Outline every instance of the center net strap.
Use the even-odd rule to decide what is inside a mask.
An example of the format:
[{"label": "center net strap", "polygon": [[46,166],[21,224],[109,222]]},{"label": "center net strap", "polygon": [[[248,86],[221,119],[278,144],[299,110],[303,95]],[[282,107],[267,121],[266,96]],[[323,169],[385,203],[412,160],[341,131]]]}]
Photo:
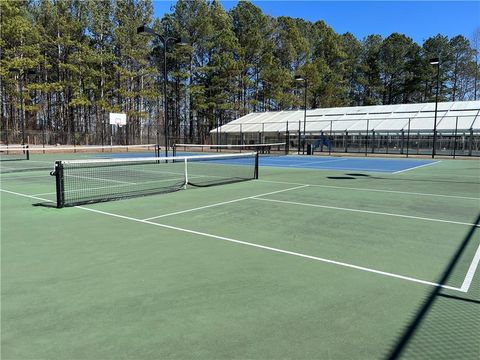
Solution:
[{"label": "center net strap", "polygon": [[55,162],[55,169],[52,175],[56,175],[57,207],[69,206],[113,200],[176,191],[184,188],[188,185],[199,187],[211,186],[254,179],[258,178],[258,153],[235,154],[173,157],[101,159],[79,160],[64,160]]}]

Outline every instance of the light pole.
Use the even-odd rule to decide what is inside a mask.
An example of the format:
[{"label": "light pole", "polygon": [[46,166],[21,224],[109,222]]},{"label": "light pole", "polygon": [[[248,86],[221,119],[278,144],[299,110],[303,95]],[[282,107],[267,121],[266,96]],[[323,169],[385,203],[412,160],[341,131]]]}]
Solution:
[{"label": "light pole", "polygon": [[295,77],[295,81],[304,83],[304,111],[303,132],[302,153],[303,154],[305,154],[306,132],[306,122],[307,102],[307,93],[308,81],[306,77],[303,77],[299,75],[298,75],[296,76]]},{"label": "light pole", "polygon": [[[175,44],[182,45],[186,44],[180,39],[173,37],[162,36],[162,35],[155,32],[152,28],[143,25],[137,28],[137,34],[146,34],[156,36],[162,42],[163,48],[163,59],[164,67],[163,72],[164,82],[163,86],[164,98],[164,127],[165,149],[165,156],[168,157],[168,140],[169,128],[168,117],[167,84],[168,79],[167,72],[167,43],[172,40]],[[160,146],[159,141],[159,125],[157,121],[157,145]]]},{"label": "light pole", "polygon": [[436,65],[437,69],[436,82],[436,86],[435,107],[434,123],[433,132],[433,139],[432,154],[432,158],[436,157],[435,156],[436,142],[436,136],[437,116],[438,99],[439,91],[439,72],[440,62],[439,58],[434,58],[430,59],[430,65]]}]

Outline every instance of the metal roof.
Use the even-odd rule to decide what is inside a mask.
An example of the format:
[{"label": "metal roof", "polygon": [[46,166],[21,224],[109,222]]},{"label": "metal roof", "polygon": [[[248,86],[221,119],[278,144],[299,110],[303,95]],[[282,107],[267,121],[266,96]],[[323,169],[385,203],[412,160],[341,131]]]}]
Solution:
[{"label": "metal roof", "polygon": [[[324,108],[307,110],[306,117],[306,132],[342,132],[349,131],[353,132],[376,131],[406,131],[409,126],[411,131],[432,131],[435,115],[435,103],[422,103],[416,104],[377,105],[371,106],[330,108]],[[251,113],[211,131],[211,133],[222,132],[222,133],[279,132],[303,130],[304,110]],[[438,103],[437,116],[437,130],[452,131],[457,127],[458,131],[475,130],[480,130],[480,101],[462,101],[460,102],[444,102]]]}]

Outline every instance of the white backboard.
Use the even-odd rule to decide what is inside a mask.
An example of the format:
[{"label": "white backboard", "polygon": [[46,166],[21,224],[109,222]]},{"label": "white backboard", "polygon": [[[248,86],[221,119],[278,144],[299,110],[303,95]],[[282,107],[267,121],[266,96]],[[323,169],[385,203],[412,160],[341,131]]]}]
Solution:
[{"label": "white backboard", "polygon": [[110,113],[109,116],[109,123],[112,125],[124,126],[127,122],[127,118],[125,113]]}]

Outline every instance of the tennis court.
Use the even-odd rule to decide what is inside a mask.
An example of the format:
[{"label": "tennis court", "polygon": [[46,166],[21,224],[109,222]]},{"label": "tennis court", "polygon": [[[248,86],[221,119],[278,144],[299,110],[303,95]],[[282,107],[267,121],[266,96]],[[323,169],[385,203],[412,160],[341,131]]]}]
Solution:
[{"label": "tennis court", "polygon": [[[480,344],[480,293],[478,264],[480,260],[480,162],[473,160],[444,160],[291,156],[260,156],[258,179],[208,187],[187,186],[186,190],[57,209],[55,180],[47,170],[1,173],[3,359],[51,358],[114,359],[123,358],[237,358],[266,359],[289,358],[375,359],[402,358],[447,358],[478,359]],[[237,169],[246,166],[245,159],[225,159],[214,165]],[[161,166],[171,170],[169,179],[177,179],[183,163],[166,163]],[[199,162],[190,176],[207,176],[210,170]],[[63,158],[82,159],[87,155],[74,153]],[[51,156],[51,169],[58,155]],[[196,175],[196,167],[205,172]],[[214,176],[227,176],[217,171]],[[110,157],[99,153],[98,158]]]}]

